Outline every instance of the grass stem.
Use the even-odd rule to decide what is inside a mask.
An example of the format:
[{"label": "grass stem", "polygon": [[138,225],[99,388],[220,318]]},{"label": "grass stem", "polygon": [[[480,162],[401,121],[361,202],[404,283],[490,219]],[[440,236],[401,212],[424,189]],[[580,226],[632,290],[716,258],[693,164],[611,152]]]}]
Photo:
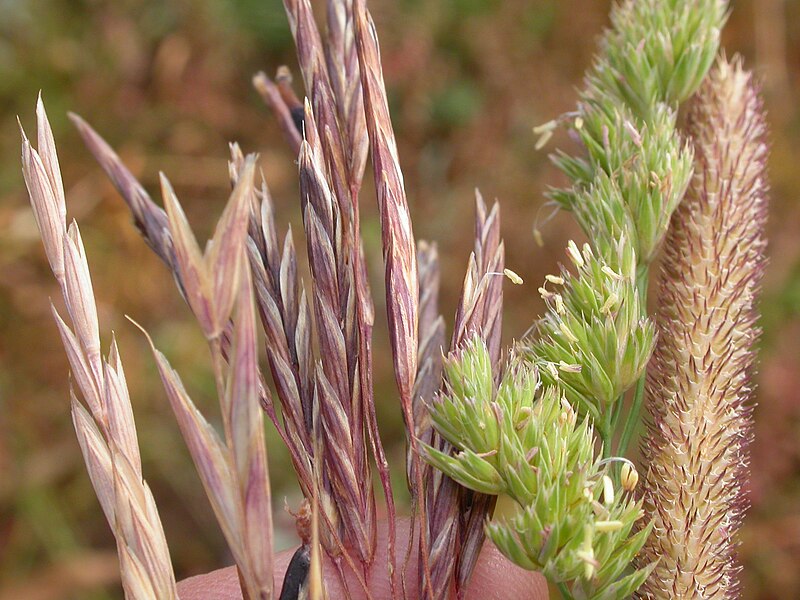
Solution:
[{"label": "grass stem", "polygon": [[569,589],[565,583],[561,582],[561,583],[556,584],[557,590],[558,589],[562,599],[565,600],[573,600],[574,598]]},{"label": "grass stem", "polygon": [[[632,405],[626,417],[619,443],[617,450],[617,456],[624,456],[638,424],[645,393],[646,368],[636,383]],[[641,265],[637,273],[637,289],[642,307],[646,308],[649,277],[648,265]],[[623,411],[621,402],[618,410]]]}]

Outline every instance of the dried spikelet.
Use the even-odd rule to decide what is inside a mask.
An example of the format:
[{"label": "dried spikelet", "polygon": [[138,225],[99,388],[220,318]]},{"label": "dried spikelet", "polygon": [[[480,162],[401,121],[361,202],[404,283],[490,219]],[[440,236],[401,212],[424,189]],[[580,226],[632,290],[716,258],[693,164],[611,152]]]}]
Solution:
[{"label": "dried spikelet", "polygon": [[[420,299],[418,369],[414,390],[414,422],[419,440],[426,444],[436,443],[438,437],[433,430],[426,402],[433,398],[442,385],[443,357],[445,350],[445,325],[443,317],[439,314],[438,299],[440,278],[438,253],[435,245],[420,241],[417,251]],[[456,484],[437,470],[426,466],[424,472],[426,486],[427,522],[422,524],[431,540],[429,555],[432,587],[444,595],[450,592],[455,565],[455,556],[458,510],[455,488]],[[411,482],[413,459],[412,450],[409,446],[406,466],[408,478]],[[437,498],[441,498],[439,507],[436,502]]]},{"label": "dried spikelet", "polygon": [[148,336],[167,395],[209,500],[237,565],[245,598],[267,600],[272,599],[272,529],[270,495],[265,442],[261,417],[257,408],[258,388],[257,352],[255,326],[255,317],[250,278],[246,269],[240,265],[241,271],[232,358],[220,400],[224,430],[223,440],[196,407],[187,393],[178,375],[169,364],[165,356],[156,349]]},{"label": "dried spikelet", "polygon": [[[295,41],[298,59],[303,77],[305,88],[318,124],[318,134],[331,183],[331,188],[339,204],[344,221],[343,232],[349,232],[352,219],[353,203],[345,161],[345,148],[336,109],[336,100],[326,65],[322,41],[309,0],[284,0],[284,5]],[[345,247],[349,247],[349,240],[344,240]],[[304,126],[306,137],[308,128]]]},{"label": "dried spikelet", "polygon": [[[255,202],[254,178],[255,156],[240,157],[234,190],[212,236],[202,253],[170,184],[163,175],[161,179],[177,278],[210,346],[221,410],[224,436],[220,437],[197,409],[164,356],[153,348],[161,377],[177,420],[223,532],[237,564],[240,579],[246,598],[267,600],[272,597],[272,537],[271,508],[266,451],[261,413],[257,408],[264,391],[258,367],[254,304],[250,271],[245,252],[251,209]],[[236,304],[236,324],[230,320]]]},{"label": "dried spikelet", "polygon": [[411,401],[416,373],[418,322],[418,285],[414,238],[394,134],[390,119],[375,27],[363,0],[356,0],[355,5],[356,36],[367,120],[381,220],[385,266],[386,296],[396,377],[408,430],[414,432]]},{"label": "dried spikelet", "polygon": [[[485,537],[484,530],[485,521],[494,508],[496,497],[476,493],[461,487],[436,469],[427,466],[425,473],[426,478],[427,528],[431,540],[430,561],[432,588],[437,591],[435,598],[446,598],[451,588],[462,594],[470,577]],[[474,250],[470,257],[461,298],[456,314],[450,357],[457,356],[474,336],[479,336],[488,346],[491,366],[497,375],[500,360],[501,340],[502,289],[504,262],[504,246],[500,238],[500,217],[498,203],[489,212],[480,193],[476,189],[476,224]],[[436,335],[437,321],[432,321],[434,312],[427,297],[427,289],[422,287],[420,333],[424,344],[430,343],[426,338]],[[453,447],[434,430],[422,430],[420,437],[425,443],[442,452],[451,452]],[[433,393],[421,397],[420,402],[429,402],[442,384],[441,377],[442,367],[440,354],[437,364],[431,362],[440,376]],[[420,272],[421,281],[431,288],[427,255],[419,263],[426,268]],[[419,385],[421,395],[428,385]],[[430,417],[426,414],[426,423],[430,429]]]},{"label": "dried spikelet", "polygon": [[247,246],[259,312],[266,339],[267,358],[284,417],[282,423],[272,418],[289,449],[303,492],[310,498],[312,487],[311,463],[313,458],[313,447],[311,435],[313,392],[313,364],[311,334],[312,317],[306,294],[299,277],[296,252],[291,228],[287,232],[281,245],[278,240],[272,198],[263,179],[259,194],[260,203],[251,215],[251,230]]},{"label": "dried spikelet", "polygon": [[128,599],[177,598],[177,591],[166,540],[152,494],[143,477],[135,423],[121,359],[114,338],[107,358],[101,355],[99,324],[89,268],[77,223],[66,224],[66,203],[54,140],[41,98],[37,104],[38,151],[33,148],[23,131],[22,154],[23,174],[51,268],[61,288],[72,326],[68,325],[52,305],[52,310],[71,368],[74,380],[88,410],[71,389],[71,409],[74,426],[89,475],[107,520],[117,541],[123,588]]},{"label": "dried spikelet", "polygon": [[244,250],[248,228],[255,162],[255,155],[246,158],[242,174],[218,223],[213,236],[202,253],[168,179],[162,173],[161,181],[170,234],[175,253],[175,268],[183,285],[187,301],[192,309],[207,339],[214,340],[221,336],[229,322],[234,303],[239,292],[239,280],[245,259]]},{"label": "dried spikelet", "polygon": [[766,200],[765,166],[767,155],[763,106],[751,74],[736,60],[730,63],[722,59],[715,68],[690,109],[689,126],[696,150],[696,175],[686,199],[675,214],[667,242],[659,317],[660,335],[648,383],[652,422],[648,439],[643,446],[649,465],[645,481],[645,507],[655,521],[654,534],[649,539],[640,562],[661,559],[642,591],[644,598],[734,598],[739,594],[735,556],[736,538],[746,504],[743,491],[748,472],[748,443],[751,436],[751,376],[755,359],[753,346],[757,336],[755,303],[764,267]]},{"label": "dried spikelet", "polygon": [[[433,397],[441,385],[443,352],[445,348],[445,322],[439,311],[438,301],[440,282],[440,270],[437,246],[421,240],[417,246],[417,252],[420,300],[418,368],[415,384],[413,401],[415,422],[418,437],[423,441],[430,443],[431,428],[429,415],[424,401]],[[411,465],[411,457],[407,456],[407,464]]]},{"label": "dried spikelet", "polygon": [[364,105],[355,39],[353,12],[353,0],[328,0],[327,7],[328,42],[325,48],[331,84],[336,98],[336,104],[342,129],[342,133],[348,172],[348,179],[353,196],[357,197],[360,188],[369,148],[364,110]]},{"label": "dried spikelet", "polygon": [[288,145],[292,150],[294,154],[299,153],[300,144],[302,140],[301,133],[301,128],[297,127],[297,122],[293,116],[298,113],[293,110],[284,100],[277,85],[263,72],[259,72],[253,78],[253,85],[264,101],[274,114]]},{"label": "dried spikelet", "polygon": [[236,469],[243,510],[242,539],[249,563],[248,584],[259,589],[262,595],[249,597],[272,598],[272,527],[271,496],[264,428],[258,401],[259,397],[259,384],[258,351],[255,310],[251,280],[247,266],[241,265],[242,276],[238,293],[229,376],[225,393],[221,401],[223,420],[229,437],[228,446]]},{"label": "dried spikelet", "polygon": [[375,545],[374,497],[370,487],[359,484],[370,477],[369,462],[366,445],[366,422],[359,369],[360,332],[357,326],[355,276],[350,245],[346,240],[352,239],[351,222],[344,220],[326,176],[323,147],[317,134],[318,126],[310,104],[306,103],[305,119],[307,139],[301,146],[299,163],[301,198],[304,205],[304,220],[313,284],[314,313],[320,356],[324,358],[316,372],[316,391],[322,425],[324,458],[329,470],[331,488],[341,519],[342,537],[348,539],[362,563],[370,564]]},{"label": "dried spikelet", "polygon": [[[351,226],[343,218],[329,178],[318,126],[312,107],[307,100],[303,119],[305,138],[300,144],[299,169],[301,200],[312,277],[311,302],[307,301],[298,276],[297,259],[291,234],[287,234],[283,254],[279,253],[271,198],[264,183],[251,217],[248,253],[255,280],[260,311],[267,337],[267,353],[284,415],[282,426],[274,419],[288,446],[306,499],[316,495],[322,523],[320,538],[326,551],[341,569],[341,560],[369,565],[374,553],[376,525],[373,489],[360,483],[372,478],[366,440],[369,435],[366,411],[372,400],[362,384],[365,354],[359,352],[365,330],[357,309],[366,304],[359,297],[351,246],[345,240],[356,239]],[[242,159],[234,145],[230,169],[234,182]],[[316,463],[325,464],[325,477],[314,476]],[[317,347],[321,360],[315,361],[311,347]]]},{"label": "dried spikelet", "polygon": [[[327,507],[340,506],[349,517],[342,519],[340,536],[348,537],[362,563],[369,564],[374,550],[375,525],[373,493],[368,486],[353,487],[355,482],[370,479],[369,443],[386,496],[390,529],[390,547],[394,538],[394,511],[388,465],[378,436],[371,377],[371,336],[374,317],[360,239],[357,196],[361,184],[368,145],[354,33],[352,2],[337,0],[328,1],[328,44],[323,44],[309,0],[285,0],[284,4],[295,41],[308,100],[298,111],[288,69],[281,67],[273,87],[265,76],[258,76],[256,83],[272,106],[278,104],[278,94],[284,107],[277,110],[279,121],[288,108],[306,140],[300,147],[301,200],[314,282],[312,295],[321,355],[327,357],[318,373],[317,398],[327,400],[321,411],[324,460],[335,461],[329,466],[342,477],[320,486],[321,513],[324,517]],[[339,445],[339,430],[348,432],[351,442]],[[325,502],[324,494],[332,492],[339,497],[337,503]]]},{"label": "dried spikelet", "polygon": [[70,112],[69,117],[77,128],[85,144],[126,202],[131,212],[135,224],[150,247],[170,268],[174,270],[175,261],[168,229],[166,212],[154,203],[144,188],[123,163],[116,153],[95,130],[78,115]]},{"label": "dried spikelet", "polygon": [[[376,29],[364,0],[353,0],[354,32],[374,174],[381,224],[385,274],[385,288],[390,340],[392,349],[396,382],[399,390],[401,407],[412,454],[412,479],[408,484],[416,501],[423,485],[414,418],[413,397],[417,367],[418,339],[418,289],[416,248],[394,133],[390,118]],[[428,542],[426,534],[419,537],[424,582],[430,583],[428,561]],[[394,535],[393,508],[388,482],[384,481],[390,512],[389,554],[391,558]],[[388,480],[385,459],[376,452],[379,471],[383,480]],[[373,446],[377,443],[378,435],[374,420],[371,424]],[[424,501],[418,504],[421,522],[426,522]]]}]

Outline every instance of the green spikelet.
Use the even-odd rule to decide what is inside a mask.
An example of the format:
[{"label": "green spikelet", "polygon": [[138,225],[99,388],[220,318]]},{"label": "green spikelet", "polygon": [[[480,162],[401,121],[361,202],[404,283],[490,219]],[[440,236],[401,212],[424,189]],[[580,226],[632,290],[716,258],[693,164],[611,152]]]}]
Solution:
[{"label": "green spikelet", "polygon": [[556,386],[541,386],[535,369],[523,360],[513,359],[498,386],[493,381],[489,351],[480,338],[473,338],[460,356],[448,359],[445,365],[447,390],[430,403],[431,420],[439,433],[459,451],[454,455],[423,445],[423,454],[430,463],[463,486],[485,494],[507,494],[517,503],[517,511],[508,518],[488,522],[485,532],[504,555],[524,568],[541,571],[550,581],[570,586],[573,597],[587,599],[628,597],[650,573],[651,565],[629,573],[628,567],[649,533],[650,525],[634,532],[634,523],[642,516],[641,505],[628,490],[616,490],[607,472],[607,462],[596,457],[594,433],[588,418],[580,419]]}]

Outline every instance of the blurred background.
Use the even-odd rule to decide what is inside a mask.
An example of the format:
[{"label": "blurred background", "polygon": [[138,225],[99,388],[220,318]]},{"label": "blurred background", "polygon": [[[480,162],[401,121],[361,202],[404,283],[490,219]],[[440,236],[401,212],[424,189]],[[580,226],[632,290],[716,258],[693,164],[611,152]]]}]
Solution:
[{"label": "blurred background", "polygon": [[[114,543],[85,472],[68,412],[68,367],[47,303],[59,295],[45,260],[20,173],[16,114],[33,133],[35,97],[42,89],[57,140],[67,193],[69,216],[79,220],[92,270],[103,332],[116,330],[133,400],[147,478],[158,502],[178,578],[199,573],[231,562],[169,408],[142,336],[123,318],[127,313],[144,325],[184,379],[196,402],[211,416],[216,409],[209,360],[198,330],[176,291],[170,275],[139,238],[123,204],[80,141],[65,115],[69,109],[84,116],[114,147],[155,197],[159,169],[170,177],[201,239],[207,235],[228,196],[227,141],[238,140],[245,151],[258,151],[283,223],[300,224],[294,159],[250,83],[253,73],[297,63],[280,0],[0,0],[0,401],[0,599],[121,599]],[[546,273],[556,270],[568,238],[582,239],[570,216],[561,213],[541,225],[544,247],[536,246],[531,232],[547,186],[561,183],[545,152],[535,152],[531,128],[570,108],[610,9],[607,0],[371,0],[371,6],[381,37],[386,78],[417,237],[438,241],[443,270],[442,313],[453,315],[472,239],[473,188],[479,186],[487,199],[501,199],[508,266],[523,275],[525,286],[506,286],[505,339],[520,337],[543,307],[535,289]],[[800,597],[800,208],[800,3],[793,0],[736,1],[723,39],[727,54],[741,53],[762,78],[772,132],[770,262],[762,302],[763,314],[750,513],[742,534],[744,597],[756,599]],[[385,323],[380,305],[375,340],[377,398],[385,444],[402,489],[403,434],[390,365]],[[282,508],[298,506],[298,491],[277,436],[269,436],[279,549],[294,544],[292,520]],[[381,290],[380,237],[374,198],[368,189],[362,196],[364,237],[374,290]]]}]

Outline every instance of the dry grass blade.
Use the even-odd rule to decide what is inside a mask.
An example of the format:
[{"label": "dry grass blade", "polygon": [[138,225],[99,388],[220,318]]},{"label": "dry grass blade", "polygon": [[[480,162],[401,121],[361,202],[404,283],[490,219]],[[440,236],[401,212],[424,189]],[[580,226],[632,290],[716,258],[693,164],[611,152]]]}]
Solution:
[{"label": "dry grass blade", "polygon": [[23,133],[22,152],[23,173],[51,267],[64,297],[71,326],[51,307],[78,387],[88,411],[72,391],[71,410],[75,429],[89,474],[105,515],[117,541],[125,597],[138,599],[177,598],[176,586],[164,533],[152,495],[142,476],[142,468],[133,414],[121,360],[114,339],[107,359],[102,358],[98,317],[88,264],[79,230],[74,221],[67,229],[65,196],[52,132],[40,97],[37,106],[39,151],[35,150]]},{"label": "dry grass blade", "polygon": [[649,466],[645,479],[645,509],[654,520],[656,535],[650,535],[643,551],[642,565],[659,558],[659,563],[646,582],[643,593],[649,597],[735,598],[740,596],[735,555],[736,537],[746,506],[744,491],[748,474],[752,386],[751,377],[755,362],[754,345],[758,335],[755,305],[765,264],[766,174],[767,147],[763,105],[751,73],[745,71],[738,60],[729,63],[722,59],[699,91],[689,112],[689,131],[694,139],[697,173],[686,197],[676,212],[667,238],[658,322],[660,331],[648,382],[651,427],[643,448]]}]

